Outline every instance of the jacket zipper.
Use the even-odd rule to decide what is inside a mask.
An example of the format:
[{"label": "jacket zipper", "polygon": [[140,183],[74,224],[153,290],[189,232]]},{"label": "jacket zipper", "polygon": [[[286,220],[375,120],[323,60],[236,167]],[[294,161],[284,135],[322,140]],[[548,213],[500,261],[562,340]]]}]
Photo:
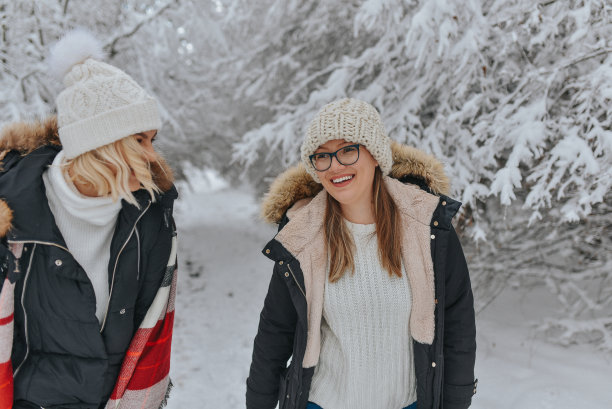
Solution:
[{"label": "jacket zipper", "polygon": [[[442,408],[443,404],[443,386],[444,368],[443,343],[440,342],[440,338],[435,334],[436,346],[433,350],[433,358],[434,362],[438,362],[438,366],[434,368],[430,368],[433,372],[432,380],[434,396],[433,397],[433,401],[434,407]],[[444,308],[439,308],[439,303],[437,306],[437,318],[440,322],[435,322],[436,332],[440,333],[443,339],[444,334],[445,312]],[[444,280],[447,278],[442,274],[437,274],[436,277],[440,282],[440,286],[436,286],[434,281],[434,289],[439,288],[435,295],[436,298],[442,299],[446,296],[445,291]],[[436,254],[437,250],[438,240],[432,240],[432,254]]]},{"label": "jacket zipper", "polygon": [[287,264],[287,266],[294,280],[303,296],[306,298],[305,292],[302,288],[297,279],[290,266],[290,264]]},{"label": "jacket zipper", "polygon": [[49,245],[57,247],[66,251],[69,252],[67,248],[56,243],[32,240],[21,240],[17,241],[13,240],[7,240],[8,243],[21,244],[34,244]]},{"label": "jacket zipper", "polygon": [[[106,310],[103,322],[99,332],[102,333],[105,327],[111,302],[114,285],[115,275],[118,263],[119,258],[125,247],[128,243],[134,233],[138,222],[148,210],[152,202],[149,199],[147,206],[141,213],[135,222],[131,231],[116,257],[112,275],[110,292],[109,293],[109,299]],[[138,252],[140,252],[140,248],[138,248]]]},{"label": "jacket zipper", "polygon": [[137,242],[138,251],[137,258],[137,281],[139,280],[140,270],[140,248],[141,248],[140,244],[140,240],[138,230],[135,230]]},{"label": "jacket zipper", "polygon": [[26,345],[26,353],[23,360],[19,365],[14,372],[13,377],[14,379],[27,359],[29,355],[29,339],[27,317],[27,313],[24,305],[24,301],[27,287],[28,280],[31,269],[33,258],[37,244],[34,244],[31,252],[24,282],[24,286],[22,291],[21,300],[21,304],[24,314],[24,322]]}]

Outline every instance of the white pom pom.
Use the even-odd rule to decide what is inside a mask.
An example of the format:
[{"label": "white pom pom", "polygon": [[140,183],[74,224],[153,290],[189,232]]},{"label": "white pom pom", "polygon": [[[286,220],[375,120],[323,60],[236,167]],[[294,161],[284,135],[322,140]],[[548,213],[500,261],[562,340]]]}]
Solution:
[{"label": "white pom pom", "polygon": [[75,29],[65,34],[61,40],[51,47],[49,59],[50,73],[61,81],[74,65],[81,63],[90,57],[99,60],[104,59],[105,55],[102,49],[102,44],[96,39],[92,33],[84,29]]}]

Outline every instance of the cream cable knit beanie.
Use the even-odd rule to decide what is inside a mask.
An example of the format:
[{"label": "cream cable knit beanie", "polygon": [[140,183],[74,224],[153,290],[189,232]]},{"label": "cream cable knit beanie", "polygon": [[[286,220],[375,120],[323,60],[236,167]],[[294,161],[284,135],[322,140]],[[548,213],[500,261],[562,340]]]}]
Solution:
[{"label": "cream cable knit beanie", "polygon": [[387,175],[391,170],[393,163],[390,138],[386,134],[381,118],[378,112],[371,104],[355,99],[345,98],[325,105],[316,115],[311,122],[308,128],[305,139],[301,147],[301,158],[308,173],[313,177],[316,182],[320,183],[317,173],[310,161],[309,156],[313,154],[319,146],[330,140],[339,139],[363,145],[370,153],[378,163],[383,174]]},{"label": "cream cable knit beanie", "polygon": [[56,100],[58,118],[59,136],[66,158],[70,159],[89,151],[114,142],[130,135],[161,128],[161,121],[156,100],[150,96],[126,73],[115,67],[100,61],[104,56],[100,43],[87,31],[79,29],[68,33],[52,48],[49,62],[52,73],[63,81],[66,88],[59,94]]}]

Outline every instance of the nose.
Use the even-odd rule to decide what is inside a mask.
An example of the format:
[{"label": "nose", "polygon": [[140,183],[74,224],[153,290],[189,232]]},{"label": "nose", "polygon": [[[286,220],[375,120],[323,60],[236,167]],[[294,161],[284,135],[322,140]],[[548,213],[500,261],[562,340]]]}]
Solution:
[{"label": "nose", "polygon": [[145,158],[149,161],[153,161],[156,156],[156,152],[154,147],[150,141],[143,141],[142,146],[144,153]]},{"label": "nose", "polygon": [[331,165],[329,170],[333,170],[332,171],[341,169],[345,168],[345,165],[341,164],[336,156],[333,156],[332,159]]}]

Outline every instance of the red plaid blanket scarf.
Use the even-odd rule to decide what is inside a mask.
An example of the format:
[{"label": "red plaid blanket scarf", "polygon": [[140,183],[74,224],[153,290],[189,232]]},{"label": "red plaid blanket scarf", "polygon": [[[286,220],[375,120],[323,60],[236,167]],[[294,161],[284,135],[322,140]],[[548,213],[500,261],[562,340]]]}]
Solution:
[{"label": "red plaid blanket scarf", "polygon": [[[164,406],[171,386],[169,375],[171,344],[174,316],[177,272],[176,253],[176,235],[172,241],[172,249],[165,275],[161,285],[139,328],[136,332],[125,355],[120,372],[110,399],[107,404],[106,409],[156,409]],[[10,270],[0,293],[0,409],[11,409],[13,404],[13,372],[11,362],[11,354],[13,338],[14,298],[15,279]],[[20,258],[23,245],[11,245],[11,250],[16,258]]]}]

